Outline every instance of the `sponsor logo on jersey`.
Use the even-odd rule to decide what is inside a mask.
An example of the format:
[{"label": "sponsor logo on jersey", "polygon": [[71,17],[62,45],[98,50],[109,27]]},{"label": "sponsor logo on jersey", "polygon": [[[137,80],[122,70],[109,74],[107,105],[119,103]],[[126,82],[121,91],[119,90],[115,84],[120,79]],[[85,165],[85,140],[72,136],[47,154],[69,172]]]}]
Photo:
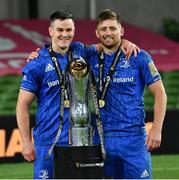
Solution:
[{"label": "sponsor logo on jersey", "polygon": [[54,70],[55,69],[50,63],[46,66],[45,71],[46,72],[48,72]]},{"label": "sponsor logo on jersey", "polygon": [[[124,78],[120,77],[113,77],[112,80],[112,82],[117,83],[126,83],[130,82],[128,83],[132,82],[130,83],[134,82],[135,78],[134,80],[134,77],[128,77]],[[99,82],[99,78],[95,78],[96,82]],[[104,79],[103,81],[105,82],[107,80]]]},{"label": "sponsor logo on jersey", "polygon": [[149,174],[146,169],[142,172],[142,173],[140,177],[143,178],[145,178],[149,176]]},{"label": "sponsor logo on jersey", "polygon": [[48,86],[51,87],[58,85],[59,85],[59,80],[55,80],[55,81],[48,82]]},{"label": "sponsor logo on jersey", "polygon": [[134,77],[130,77],[124,78],[121,77],[117,78],[113,78],[113,82],[118,83],[122,83],[120,82],[125,83],[130,82],[134,82]]}]

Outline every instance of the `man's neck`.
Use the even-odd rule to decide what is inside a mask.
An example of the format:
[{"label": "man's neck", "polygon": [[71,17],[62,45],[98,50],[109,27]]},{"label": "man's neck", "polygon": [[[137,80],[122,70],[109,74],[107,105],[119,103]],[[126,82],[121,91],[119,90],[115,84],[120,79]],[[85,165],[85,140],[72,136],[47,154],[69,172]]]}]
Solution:
[{"label": "man's neck", "polygon": [[52,44],[53,51],[57,53],[60,53],[63,57],[65,55],[69,48],[70,47],[66,48],[62,49],[63,48],[53,47],[53,46]]},{"label": "man's neck", "polygon": [[119,44],[115,46],[110,48],[103,46],[103,49],[105,53],[110,55],[117,51],[118,47],[119,49],[120,44],[119,42]]}]

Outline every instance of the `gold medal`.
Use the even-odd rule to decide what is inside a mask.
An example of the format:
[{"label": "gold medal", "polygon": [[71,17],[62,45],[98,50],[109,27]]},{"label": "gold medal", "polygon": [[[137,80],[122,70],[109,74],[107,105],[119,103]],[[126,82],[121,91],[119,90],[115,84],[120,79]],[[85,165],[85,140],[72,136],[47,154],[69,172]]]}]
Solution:
[{"label": "gold medal", "polygon": [[67,98],[64,102],[64,106],[67,108],[70,107],[70,102]]},{"label": "gold medal", "polygon": [[105,101],[101,99],[99,101],[99,107],[101,108],[105,106]]}]

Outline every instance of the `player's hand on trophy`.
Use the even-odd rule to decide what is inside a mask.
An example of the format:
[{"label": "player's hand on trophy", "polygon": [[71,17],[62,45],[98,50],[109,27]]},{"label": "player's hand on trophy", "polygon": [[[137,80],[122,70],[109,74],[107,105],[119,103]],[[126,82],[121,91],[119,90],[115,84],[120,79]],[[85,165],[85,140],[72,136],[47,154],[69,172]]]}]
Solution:
[{"label": "player's hand on trophy", "polygon": [[139,51],[140,53],[140,48],[135,44],[125,39],[122,39],[121,48],[122,51],[126,56],[128,60],[133,53],[134,53],[135,58],[136,57],[138,53]]},{"label": "player's hand on trophy", "polygon": [[40,49],[41,48],[37,48],[36,51],[32,51],[29,55],[26,61],[29,62],[33,59],[38,57],[39,55],[39,53],[38,53]]}]

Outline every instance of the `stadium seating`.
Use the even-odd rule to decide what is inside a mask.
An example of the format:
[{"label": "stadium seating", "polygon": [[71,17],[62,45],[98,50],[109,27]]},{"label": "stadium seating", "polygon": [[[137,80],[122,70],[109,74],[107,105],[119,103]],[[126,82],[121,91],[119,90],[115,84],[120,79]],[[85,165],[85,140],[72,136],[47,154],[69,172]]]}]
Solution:
[{"label": "stadium seating", "polygon": [[[21,78],[21,76],[15,75],[8,75],[4,76],[1,76],[0,79],[0,115],[15,115],[15,110],[16,104]],[[161,73],[162,78],[166,91],[168,99],[167,109],[179,109],[179,71],[173,71],[171,72],[167,72]],[[145,109],[148,110],[152,110],[153,108],[153,104],[154,100],[152,95],[150,91],[146,87],[144,97]],[[35,101],[31,107],[30,113],[33,115],[35,114],[36,105]]]},{"label": "stadium seating", "polygon": [[[172,71],[170,72],[166,72],[160,73],[162,78],[163,82],[166,92],[168,101],[167,104],[167,109],[179,109],[179,71]],[[148,110],[152,110],[153,108],[153,98],[151,94],[147,88],[146,87],[144,99],[145,104],[145,108]]]},{"label": "stadium seating", "polygon": [[[9,75],[5,76],[1,76],[0,79],[0,115],[15,115],[16,104],[18,95],[21,78],[21,76],[15,75]],[[32,114],[36,113],[35,112],[36,105],[35,102],[34,102],[31,107],[30,113]]]}]

